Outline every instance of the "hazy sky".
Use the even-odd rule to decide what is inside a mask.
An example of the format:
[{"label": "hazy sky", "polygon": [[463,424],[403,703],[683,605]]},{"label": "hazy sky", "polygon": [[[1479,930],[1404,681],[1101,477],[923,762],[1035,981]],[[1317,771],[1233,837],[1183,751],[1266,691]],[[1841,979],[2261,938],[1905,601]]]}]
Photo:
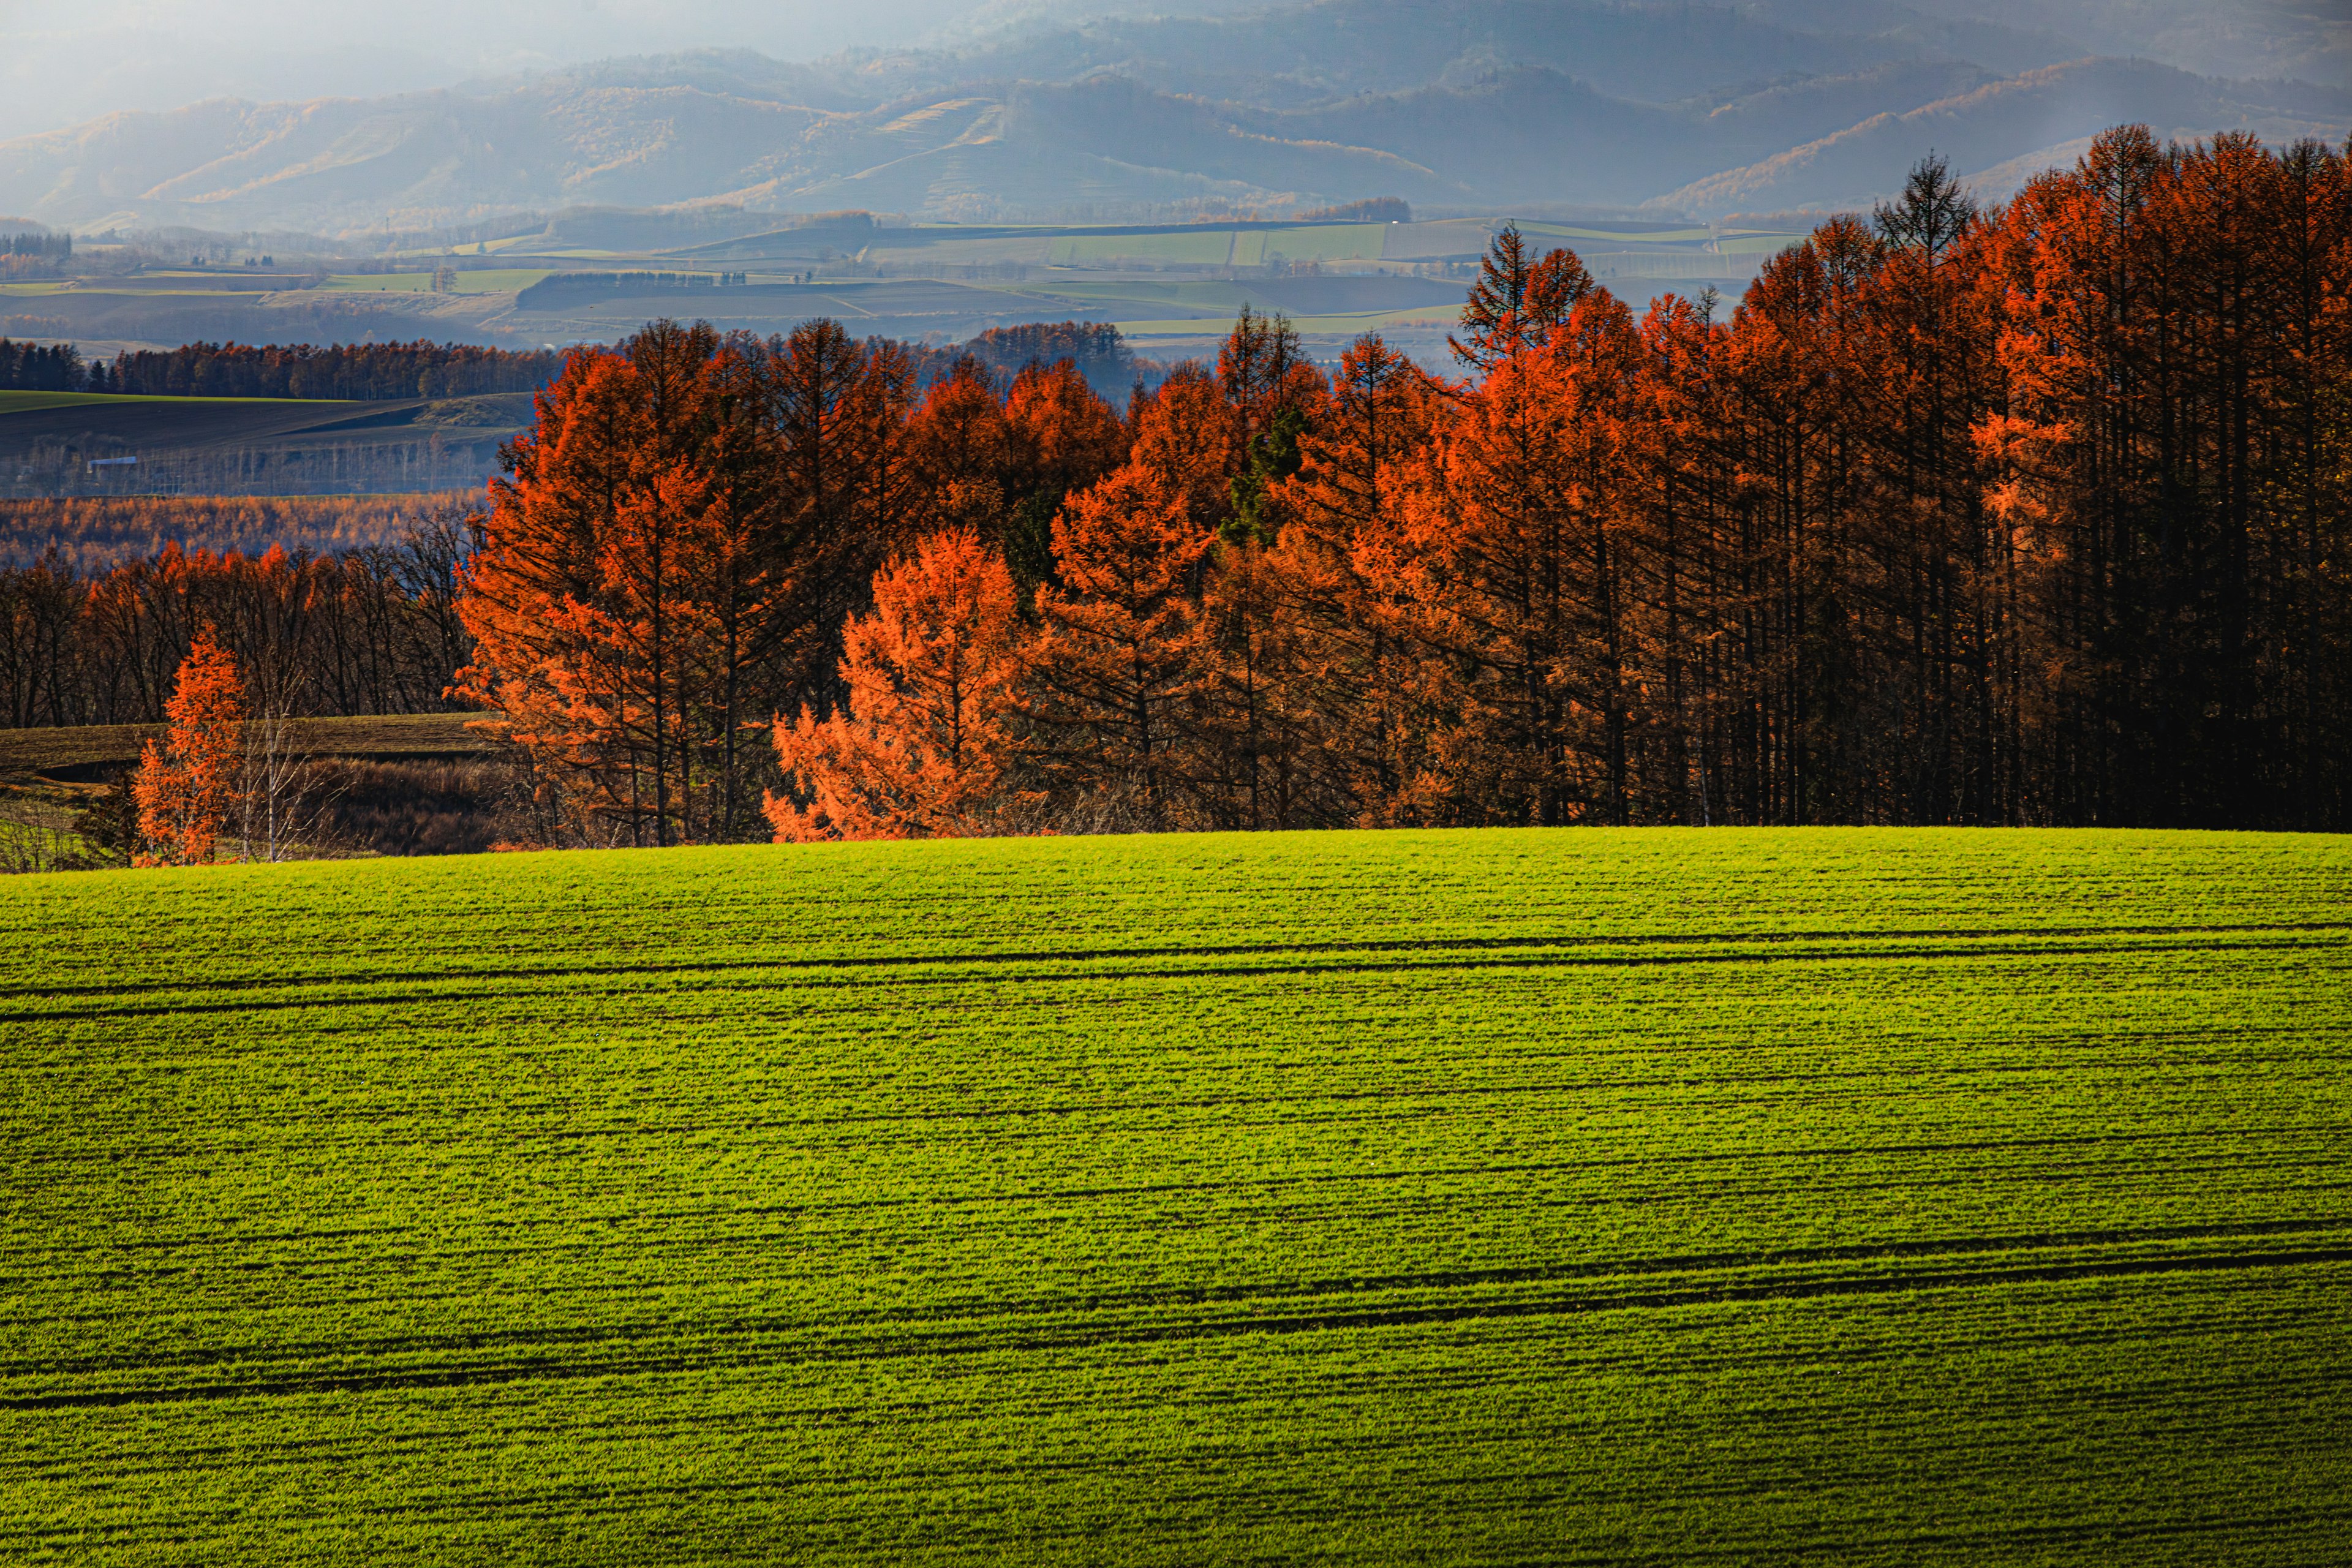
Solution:
[{"label": "hazy sky", "polygon": [[982,0],[0,0],[0,137],[58,128],[120,109],[163,109],[219,95],[280,100],[443,86],[467,76],[640,52],[663,52],[705,46],[745,46],[787,60],[814,58],[850,46],[901,44],[977,14],[1009,8]]}]

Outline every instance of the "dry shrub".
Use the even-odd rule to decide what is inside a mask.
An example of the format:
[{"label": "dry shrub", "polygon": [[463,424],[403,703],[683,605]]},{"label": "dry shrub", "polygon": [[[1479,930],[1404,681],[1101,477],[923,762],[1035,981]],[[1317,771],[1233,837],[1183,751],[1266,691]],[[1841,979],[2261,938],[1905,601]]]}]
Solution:
[{"label": "dry shrub", "polygon": [[322,815],[321,840],[343,853],[406,856],[483,853],[500,844],[536,839],[526,796],[513,766],[501,761],[466,759],[332,762],[319,764],[333,772],[332,797]]}]

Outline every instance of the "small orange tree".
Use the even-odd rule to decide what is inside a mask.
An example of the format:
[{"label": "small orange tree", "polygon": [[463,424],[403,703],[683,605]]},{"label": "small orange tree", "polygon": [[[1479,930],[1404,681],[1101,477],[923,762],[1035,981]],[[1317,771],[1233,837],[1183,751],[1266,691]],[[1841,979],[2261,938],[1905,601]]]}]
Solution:
[{"label": "small orange tree", "polygon": [[165,707],[169,728],[163,746],[149,739],[132,784],[143,848],[133,858],[141,866],[205,864],[214,859],[218,837],[237,798],[246,692],[233,657],[218,644],[209,625],[200,629],[178,671],[174,693]]},{"label": "small orange tree", "polygon": [[1016,639],[1017,596],[1010,570],[970,529],[959,527],[925,540],[912,558],[890,563],[874,578],[874,612],[847,621],[840,672],[850,691],[841,709],[821,722],[804,707],[797,721],[777,721],[773,738],[780,763],[810,794],[808,805],[770,794],[764,806],[779,841],[956,836],[976,831],[979,813],[1002,784],[1013,745],[1005,725],[1020,661]]}]

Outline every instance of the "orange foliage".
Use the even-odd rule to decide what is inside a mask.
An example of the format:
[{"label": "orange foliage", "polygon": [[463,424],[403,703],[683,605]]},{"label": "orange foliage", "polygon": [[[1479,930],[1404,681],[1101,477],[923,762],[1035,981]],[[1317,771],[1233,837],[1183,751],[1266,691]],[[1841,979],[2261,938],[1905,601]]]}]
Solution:
[{"label": "orange foliage", "polygon": [[514,478],[496,483],[483,545],[467,571],[460,610],[478,647],[474,665],[459,672],[458,691],[502,716],[492,723],[531,758],[550,832],[657,845],[737,835],[749,813],[740,732],[761,703],[753,681],[797,651],[810,627],[835,613],[838,583],[822,570],[859,555],[858,528],[887,519],[899,496],[894,455],[874,450],[873,430],[896,431],[903,415],[895,364],[850,345],[830,323],[795,333],[790,353],[755,367],[719,345],[713,332],[663,323],[637,335],[622,353],[578,353],[541,398],[538,430],[517,444]]},{"label": "orange foliage", "polygon": [[1301,468],[1275,492],[1275,510],[1285,521],[1268,565],[1291,612],[1311,630],[1295,643],[1299,663],[1289,682],[1289,703],[1307,711],[1318,772],[1357,803],[1357,821],[1370,826],[1443,817],[1432,803],[1444,793],[1426,754],[1428,683],[1422,659],[1395,632],[1396,539],[1413,460],[1442,424],[1447,408],[1441,385],[1371,333],[1347,349],[1328,396],[1300,443]]},{"label": "orange foliage", "polygon": [[131,789],[139,812],[139,836],[147,847],[135,858],[140,866],[207,864],[214,858],[219,836],[237,801],[246,692],[234,660],[207,626],[198,631],[192,651],[178,669],[174,692],[166,708],[169,728],[163,747],[148,740]]},{"label": "orange foliage", "polygon": [[1092,390],[1072,361],[1065,360],[1053,365],[1031,364],[1016,375],[1005,400],[1005,417],[1024,447],[1034,487],[1056,497],[1092,486],[1128,459],[1129,433],[1114,409]]},{"label": "orange foliage", "polygon": [[[1989,212],[1932,160],[1876,215],[1833,220],[1766,266],[1727,321],[1711,300],[1663,299],[1639,322],[1568,253],[1498,235],[1455,334],[1467,381],[1439,383],[1368,336],[1325,382],[1285,322],[1245,314],[1210,368],[1184,365],[1118,420],[1068,365],[1026,368],[1003,396],[977,367],[959,367],[913,413],[843,337],[754,373],[761,405],[803,408],[792,431],[698,437],[735,395],[668,430],[651,391],[617,383],[611,426],[572,457],[551,404],[476,579],[488,591],[518,550],[556,591],[477,616],[509,679],[581,705],[550,733],[663,733],[652,626],[676,627],[676,712],[698,712],[725,643],[699,562],[735,559],[785,616],[740,620],[767,663],[758,694],[797,793],[770,814],[788,837],[981,832],[1034,784],[1070,824],[1259,826],[1351,822],[2346,822],[2352,789],[2347,420],[2352,387],[2352,176],[2341,153],[2314,145],[2273,153],[2242,135],[2169,149],[2130,129]],[[1001,563],[1037,625],[1012,677],[1014,612],[976,574]],[[610,751],[664,814],[656,738]],[[822,530],[853,542],[817,567],[782,564]],[[530,675],[529,638],[555,628],[562,668]],[[718,728],[688,718],[675,746],[698,757]],[[984,738],[975,773],[957,763],[965,733]],[[941,675],[942,647],[985,674]]]},{"label": "orange foliage", "polygon": [[1019,665],[1015,591],[1007,566],[968,528],[929,537],[910,559],[890,563],[874,580],[874,611],[847,622],[840,672],[848,694],[831,717],[819,721],[804,705],[796,722],[777,721],[773,737],[779,763],[809,796],[806,804],[770,794],[764,808],[779,840],[895,838],[962,834],[980,830],[982,809],[1000,790],[1013,747],[1005,723]]},{"label": "orange foliage", "polygon": [[1158,390],[1139,400],[1132,417],[1134,434],[1130,460],[1159,489],[1180,501],[1196,531],[1207,533],[1231,515],[1230,480],[1241,471],[1244,431],[1235,407],[1228,402],[1219,383],[1196,364],[1181,364]]},{"label": "orange foliage", "polygon": [[1636,340],[1621,304],[1601,293],[1577,307],[1547,352],[1523,348],[1493,364],[1478,394],[1424,454],[1393,538],[1359,554],[1390,629],[1442,657],[1432,668],[1452,676],[1432,748],[1459,809],[1472,817],[1548,825],[1579,819],[1597,794],[1616,816],[1628,647],[1621,426],[1616,401]]},{"label": "orange foliage", "polygon": [[964,528],[984,537],[997,537],[1010,501],[1009,491],[1018,485],[1015,430],[984,366],[968,356],[958,361],[948,376],[933,384],[908,426],[907,441],[910,478],[926,504],[931,528]]},{"label": "orange foliage", "polygon": [[1046,754],[1062,776],[1118,783],[1131,791],[1147,816],[1164,816],[1178,771],[1181,705],[1204,679],[1205,637],[1187,588],[1214,540],[1192,521],[1184,498],[1139,461],[1070,500],[1054,524],[1054,545],[1061,584],[1040,588],[1036,605],[1044,627],[1031,657],[1029,712],[1049,733]]},{"label": "orange foliage", "polygon": [[319,552],[342,552],[394,542],[419,520],[469,506],[477,492],[423,492],[413,495],[341,497],[124,497],[30,500],[0,498],[0,560],[34,561],[53,549],[58,564],[94,574],[132,558],[151,556],[172,543],[191,553],[238,552],[255,557],[274,545]]}]

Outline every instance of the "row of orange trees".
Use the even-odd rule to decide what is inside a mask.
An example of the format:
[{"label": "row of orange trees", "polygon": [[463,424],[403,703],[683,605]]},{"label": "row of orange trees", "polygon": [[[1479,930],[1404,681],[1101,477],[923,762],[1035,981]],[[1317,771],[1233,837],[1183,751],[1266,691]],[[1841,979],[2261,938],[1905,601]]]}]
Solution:
[{"label": "row of orange trees", "polygon": [[1769,265],[1727,322],[1706,302],[1663,298],[1638,320],[1563,250],[1538,258],[1505,230],[1465,309],[1459,382],[1431,376],[1369,336],[1327,377],[1281,321],[1244,316],[1218,357],[1113,410],[1068,367],[1032,366],[1005,386],[968,364],[916,400],[904,361],[818,322],[775,344],[660,323],[615,353],[574,355],[500,484],[459,603],[477,653],[459,680],[530,759],[550,830],[608,841],[964,833],[1072,826],[1280,826],[1358,823],[2016,822],[2352,826],[2352,184],[2339,153],[2231,137],[2184,149],[2126,128],[1996,210],[1980,209],[1932,162],[1873,220],[1836,219]]},{"label": "row of orange trees", "polygon": [[[205,625],[233,654],[252,687],[276,708],[304,714],[388,714],[446,710],[452,673],[471,657],[455,602],[457,564],[471,543],[466,511],[435,497],[389,499],[346,510],[343,518],[387,535],[331,548],[205,549],[200,529],[208,523],[242,532],[328,519],[322,510],[209,499],[167,498],[138,507],[137,523],[194,534],[87,574],[54,548],[23,567],[0,568],[0,728],[155,722],[163,719],[177,669]],[[68,502],[68,520],[113,523],[127,506],[105,502],[104,512]]]}]

